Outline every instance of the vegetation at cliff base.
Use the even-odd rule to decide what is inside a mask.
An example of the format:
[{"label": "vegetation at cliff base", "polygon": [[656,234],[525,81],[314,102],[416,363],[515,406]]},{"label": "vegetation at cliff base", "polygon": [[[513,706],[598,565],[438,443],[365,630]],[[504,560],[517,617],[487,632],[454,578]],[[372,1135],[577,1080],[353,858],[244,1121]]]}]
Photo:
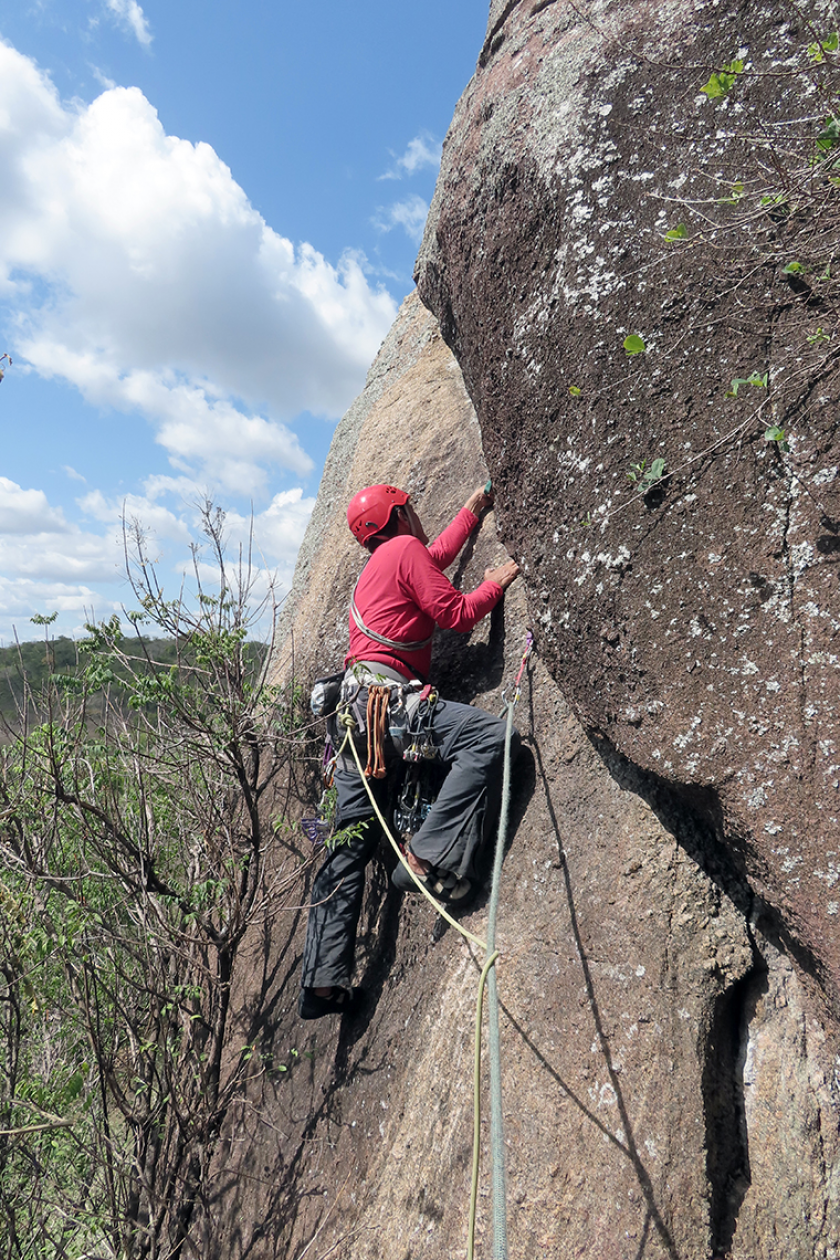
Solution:
[{"label": "vegetation at cliff base", "polygon": [[197,607],[166,599],[137,535],[131,574],[139,608],[125,626],[116,618],[94,627],[78,646],[59,640],[15,648],[17,679],[12,684],[18,727],[0,748],[0,1255],[27,1260],[100,1256],[152,1260],[181,1256],[201,1217],[214,1151],[228,1109],[247,1076],[261,1070],[248,1029],[239,1046],[233,1033],[234,992],[245,936],[253,922],[293,901],[306,858],[271,818],[279,775],[288,788],[302,740],[298,698],[269,683],[267,654],[248,645],[249,570],[228,568],[221,541],[222,516],[207,508],[205,529],[218,573],[211,593],[196,565]]}]

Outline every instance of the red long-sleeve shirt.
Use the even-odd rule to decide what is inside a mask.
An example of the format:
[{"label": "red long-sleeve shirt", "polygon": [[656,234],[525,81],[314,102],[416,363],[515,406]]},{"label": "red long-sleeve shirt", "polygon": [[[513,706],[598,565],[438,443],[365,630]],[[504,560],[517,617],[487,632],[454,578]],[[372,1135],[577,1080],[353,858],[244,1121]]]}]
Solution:
[{"label": "red long-sleeve shirt", "polygon": [[[362,620],[369,629],[393,641],[418,642],[430,637],[436,624],[449,629],[468,631],[494,607],[503,594],[503,588],[496,581],[483,581],[472,594],[461,594],[442,572],[453,561],[478,523],[478,517],[463,507],[451,524],[427,547],[412,535],[398,535],[379,545],[364,568],[355,591],[355,602]],[[406,676],[427,680],[431,661],[431,645],[414,652],[387,648],[366,636],[350,615],[350,646],[345,665],[361,660],[379,662]]]}]

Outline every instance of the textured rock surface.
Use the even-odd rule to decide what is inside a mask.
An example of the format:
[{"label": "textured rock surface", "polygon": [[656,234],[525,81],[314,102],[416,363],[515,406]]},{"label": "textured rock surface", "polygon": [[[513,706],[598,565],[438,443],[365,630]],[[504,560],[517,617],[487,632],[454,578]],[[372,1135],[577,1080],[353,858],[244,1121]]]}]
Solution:
[{"label": "textured rock surface", "polygon": [[[835,296],[826,268],[839,242],[837,196],[814,161],[815,139],[837,96],[837,84],[807,53],[808,43],[837,23],[831,5],[809,9],[810,25],[789,4],[664,2],[648,4],[494,3],[480,66],[455,113],[417,273],[419,288],[453,347],[478,414],[491,473],[503,492],[500,519],[504,539],[526,568],[529,605],[545,663],[581,720],[709,823],[803,964],[817,974],[836,1008],[840,989],[840,748],[837,554],[840,546],[837,327]],[[626,476],[634,464],[665,458],[672,477],[642,498]],[[699,92],[712,72],[739,57],[746,67],[729,94],[717,101]],[[786,454],[763,436],[771,422],[786,430],[792,447]],[[622,347],[628,334],[642,337],[647,351],[631,358]],[[756,374],[767,386],[730,383]],[[667,230],[686,231],[683,240],[665,241]],[[796,261],[807,280],[784,271]]]},{"label": "textured rock surface", "polygon": [[[737,1260],[837,1260],[839,1086],[834,1074],[838,1038],[820,1011],[819,996],[755,907],[750,891],[718,837],[609,747],[587,736],[538,655],[529,671],[517,715],[526,748],[516,768],[512,842],[504,866],[499,934],[510,1255],[546,1260],[707,1260],[730,1249]],[[441,932],[429,907],[391,892],[383,864],[372,867],[359,944],[359,975],[371,997],[358,1019],[301,1025],[294,1014],[304,915],[267,922],[254,945],[254,987],[241,998],[243,1040],[254,1046],[255,1080],[225,1130],[210,1202],[208,1252],[221,1259],[443,1260],[465,1254],[471,1147],[472,1034],[478,962],[453,931]],[[306,678],[333,667],[345,651],[347,600],[364,556],[345,530],[345,502],[362,483],[381,478],[409,484],[429,529],[440,527],[486,473],[476,421],[459,372],[432,319],[414,297],[406,302],[360,397],[337,432],[283,625],[278,671]],[[433,670],[444,694],[498,710],[500,687],[514,678],[528,623],[524,584],[517,584],[499,610],[470,636],[440,635]],[[502,553],[491,515],[452,576],[470,588]],[[477,1255],[491,1255],[488,1148],[485,1130]],[[487,912],[480,902],[465,922],[483,933]]]}]

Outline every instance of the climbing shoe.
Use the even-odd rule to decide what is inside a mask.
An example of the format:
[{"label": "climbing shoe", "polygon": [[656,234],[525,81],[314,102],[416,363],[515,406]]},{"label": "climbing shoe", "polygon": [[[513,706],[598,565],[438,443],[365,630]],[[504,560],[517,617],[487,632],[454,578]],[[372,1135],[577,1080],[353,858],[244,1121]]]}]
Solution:
[{"label": "climbing shoe", "polygon": [[299,1000],[299,1016],[305,1020],[314,1020],[333,1013],[350,1014],[359,1007],[363,994],[362,988],[350,988],[334,987],[331,996],[320,996],[311,988],[302,988]]},{"label": "climbing shoe", "polygon": [[[444,903],[451,908],[455,908],[466,903],[472,895],[473,887],[469,880],[458,878],[453,872],[441,871],[432,868],[424,875],[418,875],[418,880],[436,900]],[[391,879],[393,885],[401,891],[418,891],[417,886],[402,863],[400,862],[393,871]]]}]

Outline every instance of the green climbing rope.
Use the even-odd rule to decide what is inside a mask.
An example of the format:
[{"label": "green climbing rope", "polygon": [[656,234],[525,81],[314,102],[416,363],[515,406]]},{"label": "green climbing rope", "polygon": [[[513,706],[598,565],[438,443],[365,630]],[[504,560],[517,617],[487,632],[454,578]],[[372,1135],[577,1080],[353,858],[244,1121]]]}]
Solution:
[{"label": "green climbing rope", "polygon": [[498,951],[494,951],[487,959],[480,975],[477,999],[475,1033],[474,1062],[474,1090],[473,1157],[470,1206],[468,1230],[468,1245],[467,1260],[473,1260],[477,1209],[477,1201],[480,1165],[480,1130],[481,1108],[480,1088],[481,1082],[481,1033],[484,991],[488,975],[493,968],[498,957]]},{"label": "green climbing rope", "polygon": [[[489,975],[488,994],[488,1039],[490,1066],[492,1183],[494,1237],[494,1260],[507,1260],[507,1230],[503,1118],[501,1080],[501,1058],[499,1020],[499,1004],[495,967]],[[495,851],[490,903],[488,913],[487,949],[496,954],[495,941],[501,871],[506,841],[511,787],[510,764],[510,753],[515,701],[508,703],[501,811]]]}]

